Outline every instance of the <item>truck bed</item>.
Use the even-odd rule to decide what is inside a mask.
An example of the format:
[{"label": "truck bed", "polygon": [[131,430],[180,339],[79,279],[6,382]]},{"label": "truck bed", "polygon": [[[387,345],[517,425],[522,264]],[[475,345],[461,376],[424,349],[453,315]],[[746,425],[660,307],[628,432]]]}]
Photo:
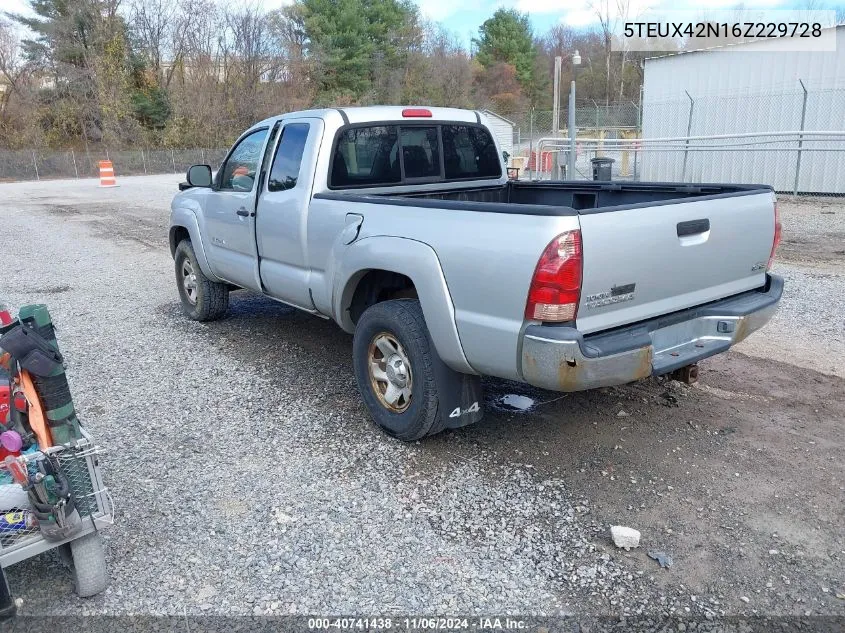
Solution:
[{"label": "truck bed", "polygon": [[714,184],[585,182],[548,181],[510,181],[504,184],[489,186],[362,194],[350,192],[316,194],[320,198],[355,200],[377,203],[448,209],[531,215],[581,215],[641,206],[651,206],[695,200],[705,200],[757,194],[772,190],[768,185],[736,185]]},{"label": "truck bed", "polygon": [[[763,286],[775,230],[774,199],[771,187],[763,185],[585,182],[509,182],[502,184],[447,189],[443,187],[396,192],[316,194],[320,197],[401,207],[528,216],[577,216],[583,245],[583,276],[577,326],[585,334],[629,324],[734,295]],[[497,225],[491,218],[483,226]]]}]

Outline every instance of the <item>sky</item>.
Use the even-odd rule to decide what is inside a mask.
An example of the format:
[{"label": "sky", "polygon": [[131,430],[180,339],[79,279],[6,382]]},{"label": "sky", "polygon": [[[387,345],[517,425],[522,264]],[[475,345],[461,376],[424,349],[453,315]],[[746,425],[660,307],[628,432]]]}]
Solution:
[{"label": "sky", "polygon": [[[415,0],[424,16],[442,23],[468,46],[478,32],[478,27],[500,7],[516,9],[529,15],[535,33],[543,33],[556,23],[562,23],[577,28],[597,27],[598,21],[589,0]],[[630,16],[642,15],[648,11],[670,10],[675,11],[684,10],[697,11],[704,4],[711,10],[728,9],[738,4],[743,0],[708,0],[705,4],[698,0],[630,0]],[[749,0],[741,3],[749,9],[787,9],[805,7],[808,0]],[[24,0],[0,0],[0,10],[27,12],[28,2]],[[273,9],[290,2],[290,0],[256,0],[266,9]],[[616,0],[594,0],[598,4],[604,4],[615,10]],[[841,2],[837,0],[827,3],[823,8],[832,8]]]}]

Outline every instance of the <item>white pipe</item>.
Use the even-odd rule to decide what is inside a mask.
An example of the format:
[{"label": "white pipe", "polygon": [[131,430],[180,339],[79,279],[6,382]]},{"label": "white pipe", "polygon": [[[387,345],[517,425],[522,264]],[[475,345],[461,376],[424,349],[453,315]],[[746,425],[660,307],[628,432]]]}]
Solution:
[{"label": "white pipe", "polygon": [[[727,151],[744,152],[797,152],[799,148],[793,147],[762,148],[726,147],[702,147],[691,146],[687,148],[683,146],[677,147],[662,147],[646,149],[640,148],[636,150],[641,153],[652,152],[673,152],[694,151],[706,151],[723,152]],[[841,148],[809,148],[805,146],[801,148],[801,152],[837,152],[842,153],[845,149]],[[553,149],[545,150],[551,153],[558,153],[568,151],[568,147],[555,146]],[[624,148],[618,151],[636,151],[631,148]]]},{"label": "white pipe", "polygon": [[[582,147],[583,151],[590,152],[599,150],[599,151],[615,153],[626,152],[682,151],[686,149],[695,149],[699,151],[721,151],[729,149],[733,151],[750,151],[754,149],[763,149],[771,144],[767,143],[752,144],[742,143],[740,144],[731,144],[709,145],[705,146],[699,145],[692,146],[678,145],[638,146],[629,145],[623,146],[614,146],[610,148],[590,145]],[[845,152],[845,145],[834,147],[805,146],[801,148],[810,151],[832,151]],[[568,149],[568,145],[555,144],[544,146],[543,151],[559,151]],[[798,151],[797,146],[780,146],[771,149],[787,151]]]},{"label": "white pipe", "polygon": [[[663,142],[697,140],[708,140],[738,138],[747,138],[781,136],[800,136],[804,137],[813,136],[830,136],[845,137],[845,131],[778,131],[726,134],[717,135],[665,137],[634,139],[600,139],[586,138],[576,139],[580,142],[591,141],[609,143],[631,142],[635,141],[644,142]],[[568,143],[570,139],[558,137],[543,137],[538,140],[539,144],[555,141]]]},{"label": "white pipe", "polygon": [[[696,145],[695,147],[713,148],[728,147],[738,147],[767,145],[775,143],[790,142],[794,142],[789,139],[784,140],[785,139],[775,139],[733,143],[703,144]],[[614,144],[614,149],[643,149],[648,143],[649,139],[638,140],[626,139],[619,139],[619,141],[625,141]],[[845,142],[845,138],[838,139],[822,138],[812,138],[803,140],[808,143],[815,142],[841,143]],[[607,143],[607,141],[594,142],[594,139],[589,139],[589,141],[584,144],[589,147],[600,146]],[[552,143],[545,145],[548,147],[560,147],[564,148],[568,147],[568,143]],[[671,146],[661,144],[662,147],[678,147],[682,149],[687,147],[686,143]]]}]

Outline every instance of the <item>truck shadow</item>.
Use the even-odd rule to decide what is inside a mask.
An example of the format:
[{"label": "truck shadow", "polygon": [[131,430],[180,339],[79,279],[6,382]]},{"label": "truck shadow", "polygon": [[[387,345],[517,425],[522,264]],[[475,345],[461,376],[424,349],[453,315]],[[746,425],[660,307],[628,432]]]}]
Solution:
[{"label": "truck shadow", "polygon": [[[344,411],[350,423],[370,426],[369,418],[358,393],[352,367],[352,336],[344,332],[332,321],[313,316],[258,294],[239,291],[231,294],[229,314],[221,321],[203,324],[211,343],[239,361],[260,369],[266,378],[288,388],[315,395],[317,401],[329,402],[325,396],[331,396],[330,407]],[[663,409],[660,404],[676,404],[678,396],[669,394],[663,382],[651,380],[615,388],[569,394],[547,391],[514,381],[485,377],[483,381],[485,397],[485,418],[478,424],[447,432],[423,442],[429,449],[444,443],[513,441],[517,437],[536,442],[557,441],[571,431],[568,427],[573,424],[594,423],[630,413],[623,410],[623,403],[630,400],[645,401]]]}]

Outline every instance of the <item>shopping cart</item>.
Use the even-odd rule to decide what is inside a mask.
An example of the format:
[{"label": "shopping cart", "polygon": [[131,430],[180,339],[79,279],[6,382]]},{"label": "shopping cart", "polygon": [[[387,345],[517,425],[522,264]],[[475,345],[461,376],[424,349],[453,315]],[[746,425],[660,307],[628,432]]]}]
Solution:
[{"label": "shopping cart", "polygon": [[[40,460],[49,460],[66,478],[80,520],[71,527],[73,532],[61,540],[46,539],[41,527],[24,511],[26,494],[21,487],[12,482],[0,486],[0,568],[4,568],[57,547],[63,560],[71,569],[77,595],[84,597],[94,595],[104,590],[107,584],[107,573],[99,530],[113,523],[113,506],[108,489],[104,486],[98,462],[101,449],[93,443],[89,434],[83,430],[83,438],[70,443],[22,454],[16,461],[20,468],[25,468],[30,474],[36,471]],[[0,463],[0,478],[10,481],[4,465]]]}]

